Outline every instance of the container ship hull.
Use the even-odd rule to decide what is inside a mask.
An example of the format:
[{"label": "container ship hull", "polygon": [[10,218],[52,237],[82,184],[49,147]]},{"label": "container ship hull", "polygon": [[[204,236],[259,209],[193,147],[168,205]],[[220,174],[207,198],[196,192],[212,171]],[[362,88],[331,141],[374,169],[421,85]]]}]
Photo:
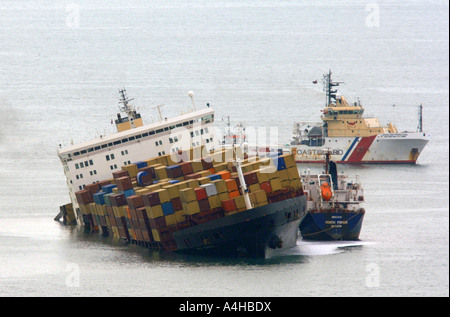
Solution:
[{"label": "container ship hull", "polygon": [[415,164],[421,152],[429,141],[424,133],[398,133],[392,134],[389,133],[365,137],[344,137],[334,138],[326,137],[323,142],[323,146],[297,145],[290,148],[294,155],[297,163],[324,163],[324,153],[330,151],[332,161],[341,164],[377,164],[390,163]]},{"label": "container ship hull", "polygon": [[184,251],[233,256],[246,256],[262,258],[267,258],[277,254],[281,250],[295,246],[299,235],[299,225],[306,215],[306,196],[300,196],[249,210],[182,230],[173,233],[178,251]]},{"label": "container ship hull", "polygon": [[319,212],[317,213],[308,213],[304,218],[300,225],[301,234],[303,239],[308,240],[330,241],[331,240],[358,240],[363,222],[364,212],[329,213],[331,212]]}]

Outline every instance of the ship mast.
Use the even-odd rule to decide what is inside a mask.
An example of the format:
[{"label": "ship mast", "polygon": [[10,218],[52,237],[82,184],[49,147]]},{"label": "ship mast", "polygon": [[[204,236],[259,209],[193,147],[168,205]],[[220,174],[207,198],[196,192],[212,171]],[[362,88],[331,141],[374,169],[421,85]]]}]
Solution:
[{"label": "ship mast", "polygon": [[423,106],[424,105],[420,104],[419,109],[419,121],[417,129],[417,132],[423,132]]},{"label": "ship mast", "polygon": [[122,106],[119,105],[119,110],[122,112],[126,113],[130,123],[130,125],[132,129],[136,127],[134,122],[136,118],[136,112],[134,108],[131,104],[128,103],[133,100],[134,100],[134,98],[130,99],[127,97],[125,89],[120,89],[119,92],[120,95],[119,104],[122,104]]},{"label": "ship mast", "polygon": [[336,102],[337,90],[332,88],[335,87],[339,86],[339,85],[344,82],[333,82],[331,79],[332,72],[329,69],[329,73],[324,75],[323,78],[324,91],[326,92],[326,107],[329,107],[331,104]]}]

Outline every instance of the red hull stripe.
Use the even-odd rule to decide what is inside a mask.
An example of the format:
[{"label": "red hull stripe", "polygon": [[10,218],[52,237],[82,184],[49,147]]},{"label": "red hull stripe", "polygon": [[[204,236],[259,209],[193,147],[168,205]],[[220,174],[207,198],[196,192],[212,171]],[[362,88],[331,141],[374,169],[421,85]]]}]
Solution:
[{"label": "red hull stripe", "polygon": [[376,135],[373,136],[360,138],[362,139],[360,141],[350,156],[347,160],[348,163],[360,163],[370,147],[376,137]]},{"label": "red hull stripe", "polygon": [[[413,164],[417,162],[414,160],[392,160],[390,161],[386,160],[380,161],[382,160],[378,161],[367,161],[353,162],[353,163],[346,161],[338,161],[335,163],[342,164]],[[322,164],[326,162],[324,161],[303,161],[297,160],[296,163],[311,164],[319,163]]]}]

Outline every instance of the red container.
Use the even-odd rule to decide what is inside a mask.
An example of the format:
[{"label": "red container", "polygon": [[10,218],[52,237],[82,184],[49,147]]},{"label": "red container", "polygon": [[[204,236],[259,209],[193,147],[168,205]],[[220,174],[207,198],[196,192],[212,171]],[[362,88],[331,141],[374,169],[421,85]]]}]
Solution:
[{"label": "red container", "polygon": [[93,183],[95,184],[89,184],[85,186],[85,190],[88,190],[93,194],[97,193],[101,188],[98,183]]},{"label": "red container", "polygon": [[149,222],[151,229],[154,229],[159,230],[167,227],[166,220],[165,222],[165,217],[161,217],[154,219],[151,218],[150,217]]},{"label": "red container", "polygon": [[125,195],[121,193],[117,193],[119,194],[114,194],[110,196],[110,201],[112,206],[118,207],[120,206],[127,205],[127,201]]},{"label": "red container", "polygon": [[179,164],[181,167],[183,174],[184,175],[188,175],[193,173],[193,171],[192,164],[189,162],[184,162],[186,163],[181,163]]},{"label": "red container", "polygon": [[143,197],[138,195],[134,195],[126,198],[128,206],[129,206],[130,210],[133,209],[135,210],[136,209],[140,207],[143,207],[144,205]]},{"label": "red container", "polygon": [[206,189],[204,188],[195,188],[194,190],[196,194],[197,199],[198,201],[207,199],[208,197],[206,191]]},{"label": "red container", "polygon": [[174,211],[178,211],[183,209],[181,198],[178,197],[171,200],[171,201]]},{"label": "red container", "polygon": [[200,212],[203,213],[210,211],[211,209],[208,199],[202,199],[204,200],[199,200],[198,203],[200,208]]},{"label": "red container", "polygon": [[80,204],[86,205],[87,204],[94,202],[93,195],[89,190],[80,190],[82,191],[78,191],[75,193],[77,201]]},{"label": "red container", "polygon": [[128,171],[124,170],[119,170],[121,171],[116,171],[112,173],[114,180],[118,179],[119,178],[125,177],[129,177],[129,175]]},{"label": "red container", "polygon": [[244,178],[247,185],[248,186],[259,183],[258,182],[258,180],[256,172],[247,172],[249,173],[244,173]]},{"label": "red container", "polygon": [[140,168],[139,171],[147,172],[150,176],[151,174],[152,179],[155,179],[156,178],[156,174],[155,169],[154,167],[146,166],[147,167]]},{"label": "red container", "polygon": [[228,199],[230,200],[226,200],[222,201],[222,207],[224,211],[228,212],[235,211],[236,209],[236,207],[234,199]]},{"label": "red container", "polygon": [[145,206],[153,206],[160,205],[161,203],[158,194],[159,193],[151,192],[150,193],[143,195],[143,201]]},{"label": "red container", "polygon": [[260,184],[262,191],[263,189],[266,193],[270,193],[272,192],[272,188],[271,187],[270,182],[265,182]]},{"label": "red container", "polygon": [[118,190],[123,191],[125,191],[133,188],[132,183],[132,181],[130,177],[123,177],[115,179],[115,182],[118,188]]}]

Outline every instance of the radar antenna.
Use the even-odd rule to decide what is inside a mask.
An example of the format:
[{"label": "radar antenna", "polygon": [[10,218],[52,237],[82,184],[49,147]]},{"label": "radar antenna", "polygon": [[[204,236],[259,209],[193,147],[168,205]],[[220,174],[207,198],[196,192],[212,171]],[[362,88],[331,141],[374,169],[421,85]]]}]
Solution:
[{"label": "radar antenna", "polygon": [[333,82],[331,78],[332,73],[329,69],[329,73],[324,75],[323,78],[324,91],[326,92],[326,107],[329,107],[332,103],[336,103],[337,91],[337,89],[333,89],[333,87],[338,87],[341,83],[345,83],[343,82]]},{"label": "radar antenna", "polygon": [[130,123],[131,128],[135,128],[135,124],[134,122],[136,118],[136,111],[133,105],[129,104],[130,102],[134,100],[134,98],[130,99],[127,96],[125,88],[119,90],[120,98],[118,103],[123,105],[121,107],[119,104],[119,110],[122,112],[126,113]]}]

